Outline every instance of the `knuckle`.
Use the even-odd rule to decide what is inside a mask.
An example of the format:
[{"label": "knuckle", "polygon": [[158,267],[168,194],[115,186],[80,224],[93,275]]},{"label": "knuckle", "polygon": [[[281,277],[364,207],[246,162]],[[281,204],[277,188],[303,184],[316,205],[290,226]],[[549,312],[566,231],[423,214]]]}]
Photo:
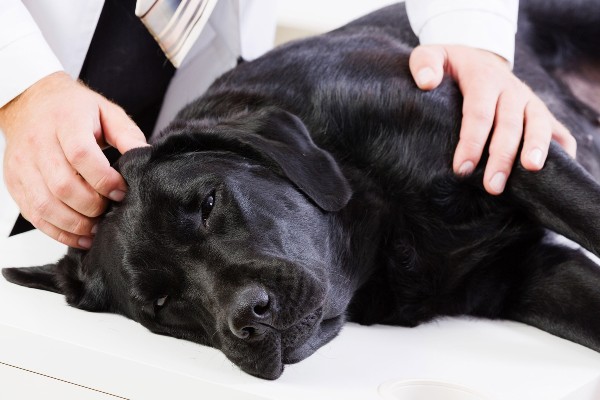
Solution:
[{"label": "knuckle", "polygon": [[[543,119],[547,119],[551,121],[554,119],[551,113],[546,106],[543,101],[536,97],[533,97],[527,104],[526,108],[526,112],[527,112],[530,118]],[[531,96],[535,96],[533,92],[532,92]]]},{"label": "knuckle", "polygon": [[551,114],[542,110],[531,109],[527,111],[527,124],[531,124],[535,122],[538,126],[542,126],[544,130],[552,132]]},{"label": "knuckle", "polygon": [[43,224],[43,220],[40,214],[35,213],[27,214],[23,213],[24,218],[30,222],[31,224],[37,228],[39,228],[44,225]]},{"label": "knuckle", "polygon": [[63,176],[56,179],[49,185],[49,187],[53,194],[59,198],[64,199],[70,197],[73,192],[73,182],[69,179]]},{"label": "knuckle", "polygon": [[465,118],[468,118],[479,124],[487,124],[492,122],[494,118],[494,110],[483,107],[477,107],[472,109],[466,109],[464,113]]},{"label": "knuckle", "polygon": [[72,115],[72,110],[68,107],[62,107],[58,106],[60,107],[55,107],[52,112],[55,119],[61,121],[67,121],[71,119],[72,119],[73,113]]},{"label": "knuckle", "polygon": [[35,147],[39,141],[39,139],[36,135],[26,134],[24,140],[25,143],[28,148],[35,148]]},{"label": "knuckle", "polygon": [[34,220],[41,220],[46,215],[50,208],[51,203],[51,199],[47,197],[36,197],[32,202],[32,208],[31,215]]},{"label": "knuckle", "polygon": [[45,227],[46,222],[42,216],[42,215],[31,209],[25,209],[23,210],[22,211],[22,216],[28,221],[35,227],[41,230]]},{"label": "knuckle", "polygon": [[516,154],[505,150],[493,152],[490,148],[490,160],[491,158],[496,166],[503,167],[510,169],[514,162]]},{"label": "knuckle", "polygon": [[83,218],[77,218],[76,220],[72,222],[68,230],[68,232],[70,232],[74,234],[84,234],[89,232],[88,227],[87,220]]},{"label": "knuckle", "polygon": [[481,153],[490,134],[490,130],[484,129],[476,129],[478,130],[472,128],[468,129],[461,129],[460,134],[459,143],[459,147],[463,150],[470,153]]},{"label": "knuckle", "polygon": [[480,72],[481,76],[496,76],[498,71],[496,66],[490,63],[485,62],[481,64],[478,69]]},{"label": "knuckle", "polygon": [[109,175],[105,174],[103,174],[96,182],[92,183],[92,186],[96,191],[100,193],[104,191],[109,186],[110,182]]},{"label": "knuckle", "polygon": [[83,164],[90,154],[89,149],[84,146],[79,145],[75,146],[68,151],[67,157],[69,161],[73,166],[77,166]]},{"label": "knuckle", "polygon": [[55,240],[56,240],[61,243],[70,246],[75,246],[75,242],[69,234],[63,231],[59,231],[55,238]]},{"label": "knuckle", "polygon": [[461,152],[468,157],[480,156],[483,151],[484,144],[481,140],[473,138],[468,138],[470,139],[465,139],[461,140]]},{"label": "knuckle", "polygon": [[91,202],[90,203],[89,207],[83,214],[89,217],[94,218],[99,216],[102,215],[106,208],[108,202],[105,200],[100,200]]},{"label": "knuckle", "polygon": [[520,116],[516,115],[504,115],[498,122],[498,124],[501,128],[511,132],[517,132],[521,133],[523,129],[523,120]]},{"label": "knuckle", "polygon": [[529,97],[533,93],[529,87],[522,81],[517,77],[512,74],[511,73],[509,81],[507,86],[512,90],[516,92],[518,91],[521,96],[525,97]]}]

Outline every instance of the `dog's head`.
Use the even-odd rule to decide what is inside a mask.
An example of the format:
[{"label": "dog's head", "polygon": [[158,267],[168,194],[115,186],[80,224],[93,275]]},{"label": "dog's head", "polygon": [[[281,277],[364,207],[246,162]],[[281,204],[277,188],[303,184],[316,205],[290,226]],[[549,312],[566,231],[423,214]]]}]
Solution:
[{"label": "dog's head", "polygon": [[87,310],[119,313],[140,322],[152,331],[216,347],[246,372],[267,379],[278,378],[285,364],[302,360],[339,333],[350,296],[330,245],[336,212],[345,206],[351,195],[349,186],[333,158],[314,144],[301,121],[287,112],[272,109],[221,121],[178,121],[169,128],[172,133],[151,147],[132,150],[119,159],[118,167],[130,186],[123,203],[113,204],[100,223],[92,248],[88,251],[72,249],[59,263],[33,268],[6,269],[2,272],[8,280],[22,285],[64,293],[70,305]]}]

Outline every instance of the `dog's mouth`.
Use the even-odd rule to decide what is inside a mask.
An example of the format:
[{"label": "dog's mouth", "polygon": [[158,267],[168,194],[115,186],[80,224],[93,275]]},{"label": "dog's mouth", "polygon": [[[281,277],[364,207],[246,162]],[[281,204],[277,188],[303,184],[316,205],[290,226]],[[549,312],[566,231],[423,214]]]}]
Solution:
[{"label": "dog's mouth", "polygon": [[[294,346],[284,348],[282,359],[283,364],[293,364],[303,360],[311,355],[317,350],[331,340],[338,334],[343,322],[343,317],[342,315],[333,318],[322,320],[320,315],[319,318],[319,323],[315,323],[310,330],[310,334],[304,336],[302,341],[298,341]],[[319,310],[321,315],[323,310]]]},{"label": "dog's mouth", "polygon": [[228,357],[244,371],[260,378],[272,380],[277,378],[282,374],[285,364],[293,364],[303,360],[334,338],[340,330],[344,322],[343,315],[323,320],[323,309],[319,308],[306,316],[287,329],[283,330],[272,329],[259,339],[251,341],[237,340],[221,349]]},{"label": "dog's mouth", "polygon": [[282,363],[287,364],[296,363],[307,357],[301,357],[300,349],[305,349],[310,344],[310,340],[313,336],[318,328],[322,318],[322,308],[319,308],[299,321],[291,327],[282,332],[281,333]]}]

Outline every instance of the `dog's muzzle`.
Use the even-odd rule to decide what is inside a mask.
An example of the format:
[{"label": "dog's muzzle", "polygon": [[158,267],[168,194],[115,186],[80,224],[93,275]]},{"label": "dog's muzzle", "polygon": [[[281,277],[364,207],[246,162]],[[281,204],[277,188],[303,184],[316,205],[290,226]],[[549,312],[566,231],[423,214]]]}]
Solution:
[{"label": "dog's muzzle", "polygon": [[308,310],[294,322],[287,321],[285,325],[280,326],[280,314],[286,312],[279,309],[277,297],[257,283],[248,285],[237,291],[227,308],[225,345],[222,349],[230,359],[248,373],[262,378],[271,379],[277,378],[283,370],[283,365],[299,362],[310,355],[323,344],[335,336],[343,322],[343,318],[335,318],[336,322],[328,321],[323,321],[323,307],[319,304],[317,308]]}]

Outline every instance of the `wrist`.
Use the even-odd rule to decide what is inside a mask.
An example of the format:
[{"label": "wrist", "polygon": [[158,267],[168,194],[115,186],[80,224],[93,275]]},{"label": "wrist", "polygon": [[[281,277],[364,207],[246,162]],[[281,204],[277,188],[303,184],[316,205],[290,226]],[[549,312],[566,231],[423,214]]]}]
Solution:
[{"label": "wrist", "polygon": [[470,63],[481,64],[489,64],[501,66],[509,70],[512,68],[510,61],[498,54],[492,51],[484,49],[471,47],[466,45],[448,45],[446,46],[441,46],[445,48],[450,58],[454,60],[469,60]]},{"label": "wrist", "polygon": [[26,108],[32,101],[37,101],[37,99],[42,99],[49,93],[53,93],[61,87],[75,83],[75,82],[68,74],[63,71],[57,71],[46,76],[37,81],[27,88],[21,93],[0,108],[0,131],[2,131],[8,140],[12,132],[11,128],[18,118],[22,110]]}]

